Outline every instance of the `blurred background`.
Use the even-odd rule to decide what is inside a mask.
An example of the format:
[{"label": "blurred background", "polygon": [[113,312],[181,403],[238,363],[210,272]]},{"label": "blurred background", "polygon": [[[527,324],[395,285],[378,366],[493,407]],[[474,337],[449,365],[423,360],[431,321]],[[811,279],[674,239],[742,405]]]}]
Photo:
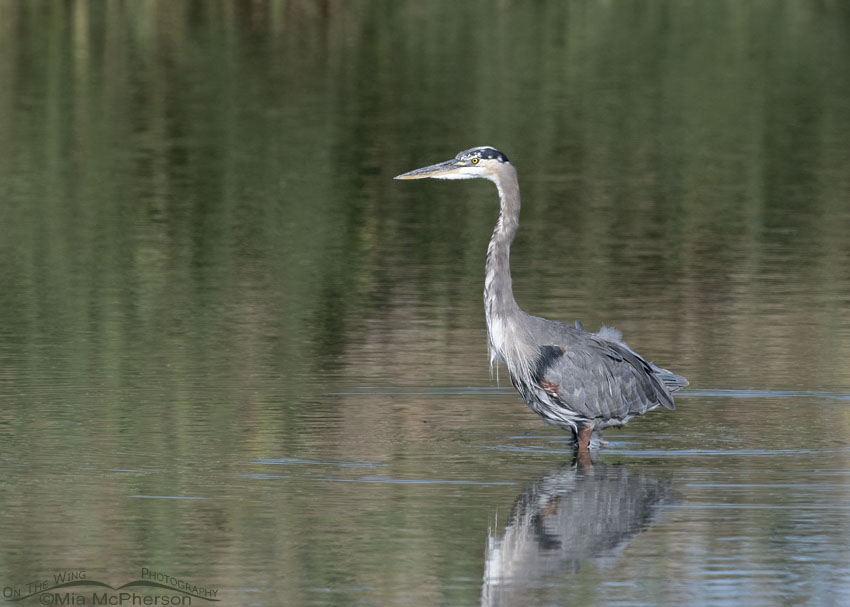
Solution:
[{"label": "blurred background", "polygon": [[[850,10],[838,1],[491,1],[323,0],[187,1],[0,0],[0,584],[14,586],[69,567],[118,586],[146,565],[218,589],[229,605],[369,605],[576,604],[735,604],[745,594],[758,604],[838,605],[850,599]],[[574,478],[567,436],[540,423],[507,384],[489,377],[482,304],[484,253],[498,212],[495,188],[483,182],[394,182],[391,177],[482,144],[502,149],[518,169],[524,205],[512,259],[516,299],[530,314],[616,326],[635,350],[692,381],[673,412],[657,413],[612,433],[598,463],[622,472]],[[544,575],[506,574],[491,564],[511,534],[510,513],[531,494],[594,512],[624,498],[598,489],[613,482],[632,498],[626,534],[604,549],[556,557]]]}]

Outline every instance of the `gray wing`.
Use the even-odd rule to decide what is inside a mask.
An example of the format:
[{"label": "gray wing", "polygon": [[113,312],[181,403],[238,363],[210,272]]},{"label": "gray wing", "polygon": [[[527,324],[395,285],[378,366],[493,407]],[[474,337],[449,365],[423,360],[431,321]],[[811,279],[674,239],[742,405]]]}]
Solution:
[{"label": "gray wing", "polygon": [[661,406],[674,410],[673,399],[666,385],[684,387],[686,380],[645,360],[622,343],[593,334],[575,331],[571,333],[563,346],[555,345],[542,347],[535,377],[543,389],[567,408],[588,420],[609,421],[625,420]]}]

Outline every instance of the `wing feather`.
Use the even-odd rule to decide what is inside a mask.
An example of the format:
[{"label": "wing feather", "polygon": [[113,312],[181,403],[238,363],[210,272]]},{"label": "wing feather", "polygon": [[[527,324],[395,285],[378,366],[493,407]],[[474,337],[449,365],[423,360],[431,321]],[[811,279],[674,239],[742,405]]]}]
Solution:
[{"label": "wing feather", "polygon": [[[557,386],[557,398],[565,407],[586,418],[608,421],[624,420],[661,406],[674,409],[673,400],[665,385],[675,385],[675,380],[659,376],[656,371],[666,371],[648,362],[621,342],[608,340],[598,335],[584,333],[581,339],[571,347],[545,346],[541,349],[537,375],[538,380],[550,386]],[[670,376],[679,377],[667,371]]]}]

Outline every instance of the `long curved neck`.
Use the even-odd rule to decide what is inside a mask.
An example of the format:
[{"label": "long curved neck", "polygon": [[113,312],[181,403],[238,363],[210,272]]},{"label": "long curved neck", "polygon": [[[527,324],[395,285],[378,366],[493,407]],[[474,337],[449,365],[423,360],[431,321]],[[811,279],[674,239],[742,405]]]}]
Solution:
[{"label": "long curved neck", "polygon": [[500,215],[489,244],[485,268],[484,300],[489,342],[491,374],[495,368],[496,361],[500,360],[506,364],[514,383],[529,383],[531,376],[531,366],[534,362],[536,349],[528,334],[527,316],[519,307],[514,299],[509,261],[510,245],[519,226],[520,197],[515,168],[508,164],[493,180],[497,186],[500,198]]},{"label": "long curved neck", "polygon": [[519,189],[515,169],[508,164],[494,181],[499,191],[500,203],[500,214],[489,243],[485,267],[485,281],[484,298],[487,323],[492,335],[492,324],[494,319],[510,317],[520,311],[514,298],[510,268],[510,246],[519,225],[520,201]]}]

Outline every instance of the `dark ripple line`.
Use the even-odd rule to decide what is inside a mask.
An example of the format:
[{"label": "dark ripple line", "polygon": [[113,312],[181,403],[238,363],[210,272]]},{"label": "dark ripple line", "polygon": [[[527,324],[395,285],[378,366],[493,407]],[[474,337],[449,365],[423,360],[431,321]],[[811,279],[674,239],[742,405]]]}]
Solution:
[{"label": "dark ripple line", "polygon": [[720,389],[718,390],[687,390],[677,394],[675,398],[684,397],[714,397],[737,398],[745,399],[752,398],[818,398],[842,401],[850,401],[850,394],[834,392],[811,391],[801,390],[748,390]]}]

